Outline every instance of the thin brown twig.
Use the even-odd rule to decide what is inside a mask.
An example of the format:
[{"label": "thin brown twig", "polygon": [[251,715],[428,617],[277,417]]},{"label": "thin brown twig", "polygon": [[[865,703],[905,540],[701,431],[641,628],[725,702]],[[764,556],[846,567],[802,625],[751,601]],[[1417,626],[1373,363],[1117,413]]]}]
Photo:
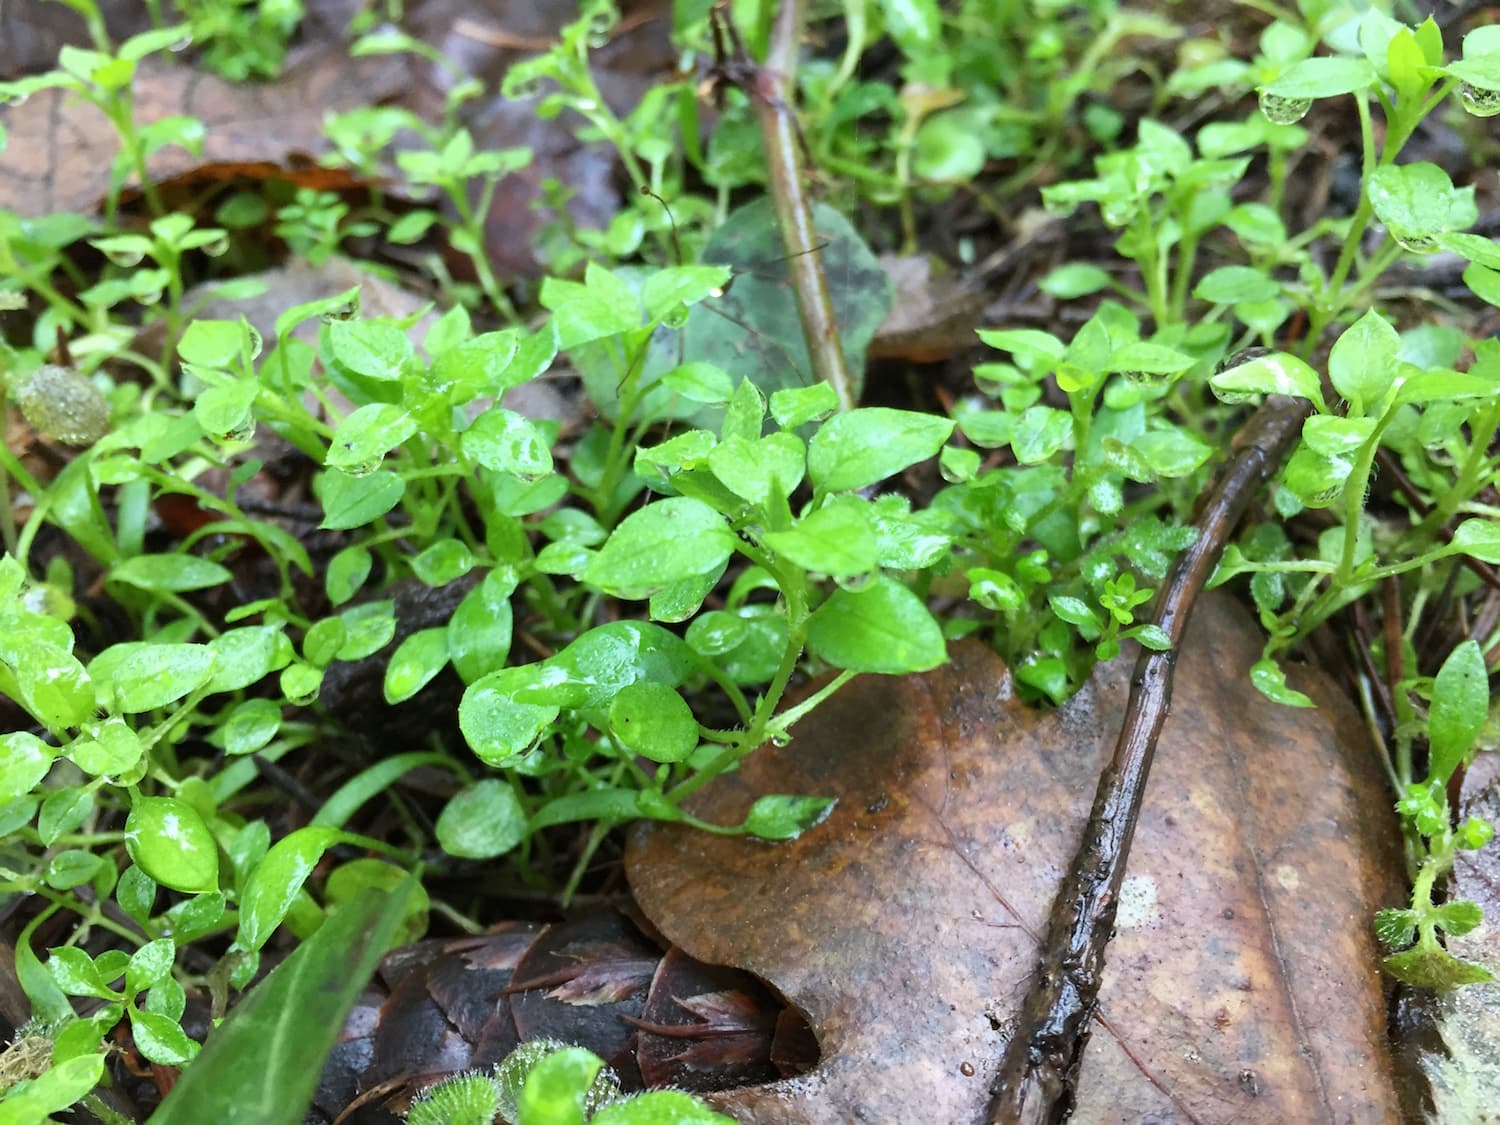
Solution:
[{"label": "thin brown twig", "polygon": [[1058,1122],[1071,1112],[1078,1068],[1096,1011],[1105,953],[1115,917],[1119,892],[1156,744],[1169,709],[1175,660],[1196,598],[1257,491],[1274,471],[1298,434],[1311,406],[1306,400],[1271,395],[1235,438],[1232,455],[1197,522],[1198,538],[1175,563],[1159,602],[1155,621],[1173,643],[1167,652],[1142,651],[1132,676],[1127,713],[1112,759],[1100,777],[1094,805],[1070,871],[1053,904],[1046,941],[1016,1029],[993,1085],[986,1120],[989,1125]]},{"label": "thin brown twig", "polygon": [[804,24],[804,0],[785,0],[779,6],[772,29],[766,63],[758,66],[751,60],[723,1],[715,9],[715,17],[728,28],[735,55],[726,76],[744,89],[754,105],[766,153],[769,189],[787,259],[789,281],[794,293],[814,376],[834,387],[842,410],[856,406],[853,384],[846,363],[821,254],[807,252],[819,242],[814,226],[811,204],[804,189],[804,167],[801,137],[790,101]]}]

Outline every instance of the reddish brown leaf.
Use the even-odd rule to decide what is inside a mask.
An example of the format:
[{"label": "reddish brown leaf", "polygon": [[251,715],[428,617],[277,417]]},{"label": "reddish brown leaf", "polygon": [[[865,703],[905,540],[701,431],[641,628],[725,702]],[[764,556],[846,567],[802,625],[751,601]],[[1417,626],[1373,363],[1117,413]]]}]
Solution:
[{"label": "reddish brown leaf", "polygon": [[[340,50],[300,54],[273,86],[234,85],[216,77],[152,59],[143,60],[135,78],[135,120],[142,125],[173,115],[197,116],[205,125],[204,151],[201,158],[174,146],[161,149],[148,162],[155,181],[188,174],[207,163],[284,162],[290,154],[315,155],[324,151],[323,115],[386,100],[406,85],[408,64],[403,56],[389,55],[351,60]],[[110,167],[119,149],[119,140],[103,113],[70,91],[47,90],[31,96],[23,105],[0,108],[0,118],[11,135],[0,169],[0,206],[27,217],[59,211],[92,212],[107,192]]]},{"label": "reddish brown leaf", "polygon": [[[794,843],[776,846],[655,825],[634,835],[627,866],[641,908],[669,939],[699,960],[741,966],[764,978],[807,1014],[824,1052],[819,1068],[803,1078],[713,1097],[743,1122],[976,1121],[1034,962],[1036,945],[1059,875],[1071,857],[1125,701],[1129,661],[1110,665],[1069,705],[1052,714],[1023,707],[1002,664],[982,645],[958,645],[951,665],[919,678],[858,680],[803,723],[790,747],[763,749],[701,796],[695,814],[731,823],[764,791],[836,795],[840,802],[827,822]],[[1225,598],[1204,600],[1178,668],[1176,692],[1143,811],[1102,996],[1102,1016],[1084,1058],[1078,1121],[1394,1121],[1394,1083],[1385,1044],[1385,1006],[1369,917],[1401,895],[1390,800],[1348,704],[1319,676],[1295,677],[1321,708],[1302,712],[1271,705],[1247,683],[1261,641],[1245,612]]]}]

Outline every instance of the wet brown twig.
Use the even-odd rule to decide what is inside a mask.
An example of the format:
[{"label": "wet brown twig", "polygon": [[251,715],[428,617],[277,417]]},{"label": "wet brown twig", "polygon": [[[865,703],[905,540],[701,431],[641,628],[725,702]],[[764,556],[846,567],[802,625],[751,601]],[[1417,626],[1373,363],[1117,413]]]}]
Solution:
[{"label": "wet brown twig", "polygon": [[773,23],[766,64],[754,63],[728,12],[728,3],[720,3],[713,11],[716,29],[726,29],[733,53],[719,64],[719,77],[744,89],[754,105],[766,153],[769,189],[787,259],[788,275],[796,300],[814,376],[834,387],[843,410],[855,407],[854,386],[848,370],[821,255],[808,250],[820,244],[813,223],[811,203],[805,191],[803,143],[790,100],[795,87],[795,74],[805,17],[803,0],[782,0]]},{"label": "wet brown twig", "polygon": [[1160,599],[1155,620],[1173,642],[1166,652],[1143,651],[1132,676],[1127,713],[1112,760],[1101,775],[1093,807],[1072,866],[1054,902],[1036,974],[991,1093],[986,1119],[990,1125],[1063,1121],[1071,1111],[1078,1068],[1096,1011],[1105,952],[1114,925],[1118,896],[1157,741],[1169,709],[1175,657],[1197,597],[1255,494],[1271,475],[1298,434],[1311,406],[1304,400],[1271,395],[1235,438],[1232,456],[1197,520],[1198,538],[1174,564]]}]

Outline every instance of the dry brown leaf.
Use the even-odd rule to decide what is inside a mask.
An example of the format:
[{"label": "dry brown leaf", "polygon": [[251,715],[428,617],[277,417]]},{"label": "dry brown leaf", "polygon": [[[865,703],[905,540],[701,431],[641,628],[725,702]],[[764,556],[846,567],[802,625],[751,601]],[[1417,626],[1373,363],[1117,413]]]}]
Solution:
[{"label": "dry brown leaf", "polygon": [[980,324],[986,298],[984,290],[966,284],[953,274],[935,271],[933,259],[929,255],[883,256],[879,261],[894,285],[896,297],[886,318],[869,345],[869,359],[903,359],[914,362],[936,362],[976,346],[975,328]]},{"label": "dry brown leaf", "polygon": [[[675,826],[641,828],[630,841],[630,883],[646,916],[691,956],[756,972],[807,1013],[824,1055],[812,1075],[714,1097],[742,1122],[977,1121],[1035,960],[1037,940],[1060,874],[1070,859],[1125,705],[1129,667],[1117,660],[1056,714],[1022,706],[1000,661],[980,644],[960,644],[950,665],[919,678],[861,678],[801,724],[790,747],[764,749],[700,796],[695,814],[730,823],[766,791],[837,795],[830,820],[789,845],[708,836]],[[1178,668],[1172,716],[1166,725],[1140,824],[1093,1037],[1085,1055],[1076,1120],[1083,1122],[1395,1121],[1398,1101],[1386,1046],[1385,1007],[1370,916],[1402,896],[1390,801],[1352,709],[1322,677],[1304,673],[1295,681],[1321,704],[1316,712],[1278,708],[1256,693],[1246,678],[1261,643],[1248,615],[1225,597],[1202,602]]]},{"label": "dry brown leaf", "polygon": [[[324,115],[387,100],[406,85],[409,65],[404,56],[387,55],[350,60],[342,49],[301,52],[273,85],[232,84],[214,76],[150,59],[142,61],[134,82],[135,119],[141,126],[176,114],[201,118],[206,130],[201,157],[171,145],[154,154],[148,162],[154,180],[168,179],[211,162],[281,161],[291,154],[317,155],[327,148],[323,134]],[[103,113],[71,91],[53,89],[34,94],[21,105],[0,108],[0,121],[10,133],[9,146],[0,165],[0,206],[27,217],[62,211],[93,212],[107,193],[110,167],[119,149],[119,139]]]}]

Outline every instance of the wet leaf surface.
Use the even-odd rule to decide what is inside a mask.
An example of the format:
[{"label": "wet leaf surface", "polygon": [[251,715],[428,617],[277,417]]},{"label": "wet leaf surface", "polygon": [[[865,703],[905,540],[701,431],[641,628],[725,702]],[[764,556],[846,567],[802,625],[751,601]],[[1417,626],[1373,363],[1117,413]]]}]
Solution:
[{"label": "wet leaf surface", "polygon": [[[790,747],[761,749],[741,771],[702,793],[695,814],[732,823],[761,791],[838,795],[839,804],[823,827],[781,846],[656,827],[638,829],[627,860],[632,885],[645,915],[690,956],[756,972],[804,1010],[821,1043],[823,1064],[805,1077],[716,1096],[717,1105],[747,1122],[885,1121],[906,1110],[933,1121],[978,1121],[1013,1018],[1035,965],[1035,950],[1057,880],[1069,861],[1125,705],[1128,665],[1115,661],[1071,703],[1053,714],[1030,710],[1013,696],[1007,671],[987,649],[964,643],[949,666],[916,678],[858,680],[800,726]],[[1397,1095],[1385,1043],[1385,1008],[1369,917],[1402,896],[1388,797],[1357,720],[1332,686],[1310,674],[1296,679],[1321,705],[1315,714],[1270,706],[1247,682],[1259,643],[1249,617],[1225,598],[1203,602],[1178,669],[1174,707],[1162,740],[1135,845],[1094,1033],[1083,1061],[1078,1121],[1394,1121]]]}]

